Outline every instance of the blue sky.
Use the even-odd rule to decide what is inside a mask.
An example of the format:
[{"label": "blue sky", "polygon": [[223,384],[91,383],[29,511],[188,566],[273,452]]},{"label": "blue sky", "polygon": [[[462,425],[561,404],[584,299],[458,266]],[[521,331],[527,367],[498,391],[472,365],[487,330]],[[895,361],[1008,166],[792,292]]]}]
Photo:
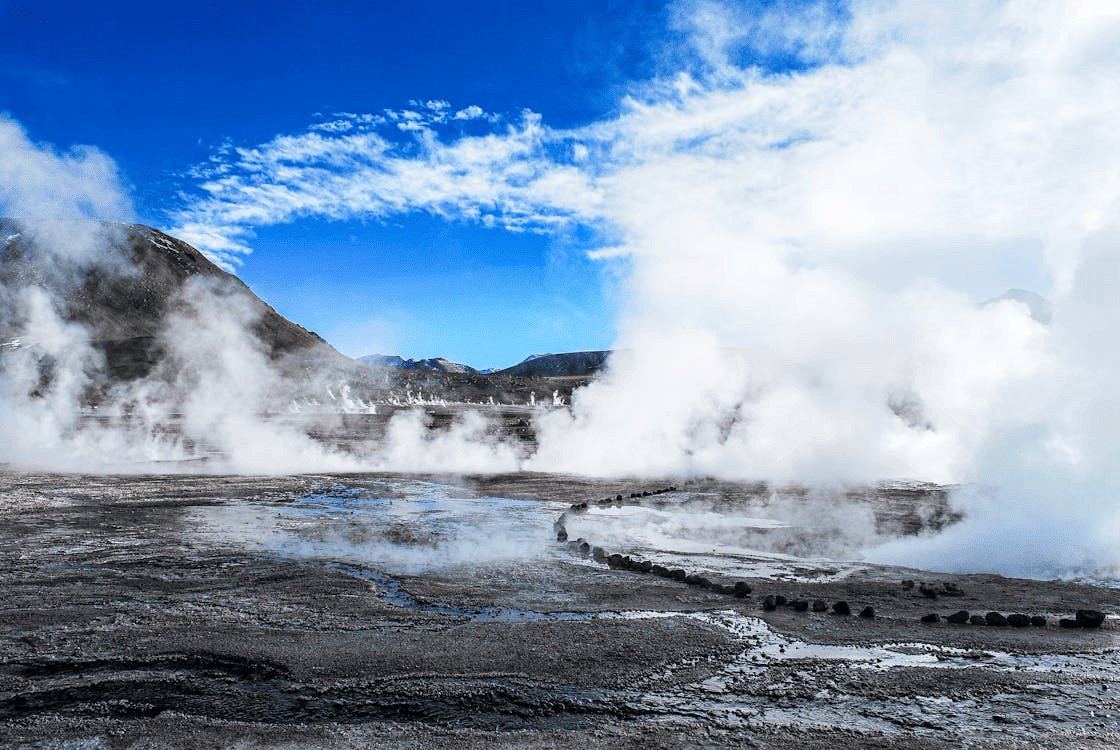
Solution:
[{"label": "blue sky", "polygon": [[323,335],[345,353],[443,357],[480,367],[509,365],[531,353],[638,346],[670,330],[682,340],[750,348],[799,339],[931,289],[972,303],[1017,287],[1051,295],[1068,286],[1079,261],[1079,244],[1112,215],[1113,91],[1117,24],[1109,2],[1043,7],[1028,0],[877,1],[869,0],[614,0],[282,4],[267,11],[206,2],[164,9],[149,5],[0,2],[0,205],[5,211],[133,217],[189,240],[239,275],[280,312]]},{"label": "blue sky", "polygon": [[[667,12],[660,2],[603,0],[370,3],[347,2],[281,3],[269,8],[203,0],[186,6],[133,3],[14,2],[0,2],[0,25],[5,41],[0,56],[0,108],[24,127],[30,139],[64,152],[77,143],[96,146],[118,164],[140,220],[167,230],[176,228],[175,212],[201,195],[192,170],[234,147],[249,148],[341,119],[335,113],[383,116],[385,110],[431,112],[416,103],[446,102],[449,112],[486,113],[442,132],[450,140],[464,133],[500,132],[531,109],[553,128],[578,127],[611,115],[630,82],[653,76],[659,63],[656,42],[669,34]],[[377,215],[288,217],[278,224],[243,224],[246,253],[223,256],[242,278],[282,313],[319,332],[352,356],[378,351],[414,357],[443,356],[481,366],[506,366],[533,352],[607,348],[614,338],[613,269],[584,258],[588,233],[575,225],[550,230],[534,225],[521,232],[489,227],[456,212],[434,217],[427,207],[406,205]]]}]

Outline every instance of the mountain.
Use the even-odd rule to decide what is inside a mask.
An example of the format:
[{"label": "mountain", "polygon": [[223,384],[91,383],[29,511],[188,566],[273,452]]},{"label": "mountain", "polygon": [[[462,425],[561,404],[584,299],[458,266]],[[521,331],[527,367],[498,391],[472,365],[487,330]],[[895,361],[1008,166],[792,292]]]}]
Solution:
[{"label": "mountain", "polygon": [[396,355],[383,355],[375,354],[359,357],[357,361],[373,366],[388,367],[409,370],[424,370],[428,371],[532,378],[587,377],[600,371],[606,364],[611,351],[585,351],[557,354],[532,354],[517,364],[507,368],[479,370],[466,365],[451,362],[443,358],[413,359],[406,360]]},{"label": "mountain", "polygon": [[611,351],[584,351],[558,354],[532,355],[525,360],[508,368],[496,371],[499,375],[519,377],[586,377],[597,373],[605,367],[611,354]]},{"label": "mountain", "polygon": [[148,226],[87,220],[32,222],[0,218],[0,343],[20,337],[33,340],[37,333],[28,329],[26,291],[36,287],[48,292],[56,313],[65,321],[84,325],[93,344],[104,352],[110,374],[116,379],[129,380],[145,376],[162,356],[159,337],[169,314],[182,303],[182,291],[190,280],[205,280],[213,290],[244,305],[254,319],[249,328],[274,360],[290,354],[314,352],[341,358],[321,337],[284,318],[252,292],[241,280],[218,267],[191,245]]},{"label": "mountain", "polygon": [[441,372],[478,374],[482,372],[466,365],[451,362],[443,358],[411,359],[406,360],[396,355],[388,355],[372,354],[357,358],[357,361],[373,366],[390,367],[411,370],[428,370]]}]

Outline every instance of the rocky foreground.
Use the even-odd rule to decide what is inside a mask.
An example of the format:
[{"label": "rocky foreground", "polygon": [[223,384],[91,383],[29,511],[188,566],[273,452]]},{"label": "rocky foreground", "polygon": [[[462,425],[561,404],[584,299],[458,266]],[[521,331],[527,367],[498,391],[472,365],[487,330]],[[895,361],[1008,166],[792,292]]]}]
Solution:
[{"label": "rocky foreground", "polygon": [[[0,474],[0,746],[116,747],[797,747],[1111,747],[1120,737],[1116,614],[1120,592],[1106,587],[1010,579],[987,575],[951,576],[783,554],[713,561],[711,555],[669,555],[653,546],[607,549],[593,537],[598,523],[639,506],[671,515],[700,497],[723,509],[752,503],[759,488],[711,482],[639,483],[524,474],[451,479],[372,475],[264,478],[179,476],[108,477],[11,473]],[[845,501],[870,506],[887,533],[900,533],[944,499],[933,492],[875,492]],[[1042,617],[1022,627],[951,621],[959,611]],[[1104,616],[1089,627],[1062,627],[1081,610]],[[788,529],[774,537],[780,549],[798,549]],[[579,529],[585,538],[557,539]]]}]

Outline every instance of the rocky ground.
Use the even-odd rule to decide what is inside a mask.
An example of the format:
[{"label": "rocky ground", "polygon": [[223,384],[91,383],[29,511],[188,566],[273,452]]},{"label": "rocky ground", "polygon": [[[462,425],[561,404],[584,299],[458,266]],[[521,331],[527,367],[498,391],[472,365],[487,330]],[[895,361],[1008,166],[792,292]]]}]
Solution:
[{"label": "rocky ground", "polygon": [[[620,542],[612,526],[640,511],[669,519],[702,507],[714,516],[763,510],[776,496],[766,488],[699,480],[674,484],[524,474],[458,478],[373,475],[279,477],[48,475],[7,471],[0,477],[0,747],[778,747],[1112,747],[1120,737],[1119,590],[1098,585],[935,574],[844,561],[845,533],[810,526],[757,533],[766,554],[735,556]],[[885,488],[839,494],[831,502],[873,519],[877,535],[907,534],[954,521],[938,488]],[[1043,616],[1045,625],[954,624],[944,618],[959,611]],[[1061,627],[1081,609],[1105,614],[1101,627]],[[828,545],[829,561],[803,553],[817,543]]]}]

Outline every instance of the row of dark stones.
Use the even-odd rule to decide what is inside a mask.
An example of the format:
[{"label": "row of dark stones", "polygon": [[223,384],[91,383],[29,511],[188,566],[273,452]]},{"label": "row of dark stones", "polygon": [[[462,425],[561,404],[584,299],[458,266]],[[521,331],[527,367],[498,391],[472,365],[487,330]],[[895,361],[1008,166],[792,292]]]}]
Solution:
[{"label": "row of dark stones", "polygon": [[[613,569],[645,573],[680,582],[715,593],[744,598],[753,592],[750,585],[743,581],[727,584],[714,582],[704,576],[678,568],[672,569],[648,561],[636,560],[626,555],[606,552],[602,547],[594,546],[582,538],[567,543],[574,552],[604,564]],[[852,611],[848,601],[839,601],[830,606],[824,601],[819,599],[812,601],[788,598],[782,595],[769,595],[762,599],[763,611],[773,611],[780,607],[787,607],[796,611],[832,612],[837,615],[850,615]],[[868,605],[858,616],[870,619],[875,617],[874,609]]]},{"label": "row of dark stones", "polygon": [[[589,502],[571,505],[554,524],[558,542],[567,542],[573,551],[607,565],[611,568],[649,574],[685,583],[706,590],[745,599],[753,590],[746,582],[740,581],[730,585],[717,583],[703,576],[680,569],[672,569],[647,561],[635,560],[629,556],[607,552],[581,538],[569,543],[565,523],[570,512],[580,513],[589,510]],[[1019,613],[1007,615],[994,611],[981,615],[961,610],[944,618],[948,623],[979,625],[998,627],[1045,627],[1048,623],[1046,618],[1040,615],[1031,616]],[[788,607],[797,612],[827,612],[830,608],[824,600],[787,599],[784,595],[767,595],[762,602],[763,611],[774,611],[779,607]],[[1074,618],[1061,618],[1058,626],[1069,629],[1095,629],[1102,625],[1106,615],[1097,610],[1079,609]],[[965,593],[954,583],[942,582],[940,590],[921,582],[918,586],[919,594],[936,601],[940,596],[961,597]],[[846,616],[852,613],[851,607],[847,601],[837,601],[831,607],[832,614]],[[675,491],[675,486],[662,489],[629,494],[632,500]],[[595,502],[600,507],[625,505],[624,497],[620,494],[613,498],[608,498]],[[921,622],[929,624],[941,622],[942,618],[938,613],[930,613],[920,618]],[[875,617],[874,609],[868,605],[858,614],[862,618],[871,619]],[[911,590],[916,586],[913,580],[902,580],[903,590]]]},{"label": "row of dark stones", "polygon": [[[964,592],[956,584],[949,582],[943,582],[940,590],[923,582],[918,585],[918,592],[927,598],[935,600],[942,596],[949,596],[951,597],[964,596]],[[902,588],[905,590],[913,590],[916,583],[912,580],[902,580]]]},{"label": "row of dark stones", "polygon": [[[787,606],[797,612],[804,612],[810,609],[815,612],[829,612],[829,606],[824,600],[818,599],[811,601],[800,599],[788,599],[782,595],[768,595],[763,600],[762,604],[764,611],[774,611],[779,607]],[[851,615],[852,611],[850,604],[843,600],[834,603],[831,608],[832,614],[844,616]],[[867,606],[860,611],[859,617],[867,619],[874,619],[875,615],[873,607]]]},{"label": "row of dark stones", "polygon": [[[1017,613],[1006,615],[993,611],[983,615],[970,613],[964,609],[943,618],[937,613],[930,613],[921,617],[921,622],[929,624],[938,623],[943,619],[952,624],[964,624],[1003,627],[1046,627],[1048,623],[1046,618],[1040,615],[1029,616],[1025,614]],[[1076,612],[1075,618],[1060,618],[1059,627],[1070,629],[1082,628],[1095,629],[1101,626],[1106,616],[1101,611],[1082,609]]]},{"label": "row of dark stones", "polygon": [[634,492],[629,494],[629,503],[621,493],[612,498],[608,497],[597,501],[587,501],[570,505],[569,509],[562,514],[554,524],[557,541],[564,542],[568,541],[568,536],[566,528],[566,522],[569,515],[573,513],[579,514],[588,511],[593,504],[601,508],[614,506],[620,507],[626,504],[637,504],[632,501],[639,501],[643,498],[669,493],[678,490],[674,485],[666,488],[650,491]]},{"label": "row of dark stones", "polygon": [[[586,501],[576,504],[570,505],[570,510],[576,512],[580,512],[588,510],[592,504],[602,508],[613,506],[621,506],[627,503],[622,494],[619,494],[612,498],[610,497],[596,501],[590,502]],[[634,492],[629,494],[629,499],[634,500],[673,492],[677,490],[676,486],[671,486],[666,488],[650,491]]]}]

